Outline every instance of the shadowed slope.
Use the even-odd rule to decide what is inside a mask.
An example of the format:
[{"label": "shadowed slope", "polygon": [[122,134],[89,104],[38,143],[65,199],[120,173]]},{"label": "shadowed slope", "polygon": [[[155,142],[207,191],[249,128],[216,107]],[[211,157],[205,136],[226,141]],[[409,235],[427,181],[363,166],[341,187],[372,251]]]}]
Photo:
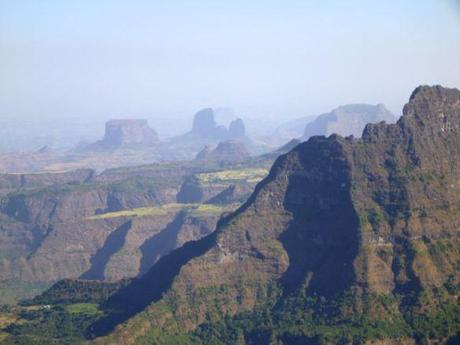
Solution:
[{"label": "shadowed slope", "polygon": [[104,280],[104,274],[106,266],[112,256],[122,248],[125,240],[126,235],[131,227],[133,221],[129,220],[114,231],[108,236],[102,248],[99,249],[96,253],[91,259],[91,265],[90,269],[81,275],[80,279],[95,280]]},{"label": "shadowed slope", "polygon": [[[111,300],[117,308],[132,315],[132,295],[141,295],[143,310],[122,324],[109,336],[95,341],[101,344],[148,342],[161,344],[193,332],[200,326],[198,336],[238,344],[225,338],[237,330],[267,339],[309,339],[315,335],[333,334],[333,343],[391,338],[398,344],[398,337],[439,340],[460,330],[460,312],[457,301],[459,281],[458,270],[460,240],[458,236],[460,195],[460,90],[437,87],[420,87],[413,93],[401,119],[394,125],[379,124],[366,126],[362,140],[337,136],[314,137],[277,159],[266,179],[262,181],[244,206],[222,220],[214,234],[187,247],[189,252],[175,251],[152,268],[145,278],[135,283],[137,293],[126,295],[126,302],[119,295]],[[168,271],[167,259],[172,262]],[[233,317],[241,322],[232,323]]]}]

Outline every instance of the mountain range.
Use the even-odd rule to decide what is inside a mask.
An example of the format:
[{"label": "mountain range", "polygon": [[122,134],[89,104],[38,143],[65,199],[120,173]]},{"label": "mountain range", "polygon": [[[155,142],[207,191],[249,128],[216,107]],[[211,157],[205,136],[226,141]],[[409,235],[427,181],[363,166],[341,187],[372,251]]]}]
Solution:
[{"label": "mountain range", "polygon": [[[110,285],[82,280],[68,280],[57,283],[42,295],[24,304],[23,309],[7,311],[11,318],[27,315],[20,321],[11,321],[4,338],[5,344],[21,341],[88,341],[94,344],[362,344],[457,344],[460,338],[460,240],[458,210],[460,202],[460,91],[439,86],[422,86],[415,89],[403,110],[403,116],[394,124],[379,123],[366,125],[360,138],[336,135],[311,137],[308,141],[286,146],[287,152],[277,158],[266,177],[256,185],[254,192],[235,211],[223,214],[217,222],[215,231],[186,243],[155,261],[143,275]],[[184,203],[189,200],[211,200],[198,191],[200,182],[210,181],[209,175],[191,176],[185,176],[178,197]],[[66,332],[56,332],[57,320],[66,325]],[[216,198],[223,200],[236,189],[232,187]],[[41,306],[45,311],[33,312]]]}]

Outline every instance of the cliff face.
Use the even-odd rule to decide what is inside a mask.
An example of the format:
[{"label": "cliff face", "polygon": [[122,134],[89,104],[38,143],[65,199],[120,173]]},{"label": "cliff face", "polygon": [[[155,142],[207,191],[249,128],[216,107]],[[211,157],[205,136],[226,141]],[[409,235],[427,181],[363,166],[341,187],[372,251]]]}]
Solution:
[{"label": "cliff face", "polygon": [[[0,288],[18,298],[27,297],[12,285],[27,287],[36,284],[50,284],[59,279],[74,278],[113,280],[141,275],[147,271],[159,258],[188,241],[200,238],[213,231],[221,213],[234,210],[253,189],[255,183],[263,177],[267,170],[245,169],[243,163],[234,164],[226,163],[221,164],[188,162],[184,163],[170,163],[115,169],[96,175],[91,169],[64,173],[22,174],[7,174],[0,176],[1,186],[4,193],[0,200]],[[187,181],[195,181],[200,197],[194,199],[187,192]],[[204,205],[200,204],[217,196],[218,201]],[[218,197],[219,193],[228,189],[226,196]],[[245,188],[230,188],[244,183]],[[0,303],[7,301],[0,295]]]},{"label": "cliff face", "polygon": [[[460,202],[460,90],[437,87],[416,88],[404,110],[404,116],[394,125],[379,124],[366,126],[361,140],[337,136],[312,138],[279,158],[244,206],[220,221],[217,231],[204,239],[187,245],[161,260],[141,279],[111,297],[106,307],[118,311],[94,326],[95,334],[103,334],[116,324],[125,321],[110,336],[97,339],[96,343],[116,343],[131,344],[141,340],[161,343],[188,330],[190,336],[209,340],[210,334],[225,343],[237,343],[241,336],[252,344],[258,338],[263,344],[272,340],[287,344],[294,341],[318,343],[343,341],[370,341],[387,337],[390,344],[430,338],[443,342],[460,330],[457,299],[459,282],[458,269],[460,254],[458,206]],[[451,325],[446,328],[431,325],[438,324]]]}]

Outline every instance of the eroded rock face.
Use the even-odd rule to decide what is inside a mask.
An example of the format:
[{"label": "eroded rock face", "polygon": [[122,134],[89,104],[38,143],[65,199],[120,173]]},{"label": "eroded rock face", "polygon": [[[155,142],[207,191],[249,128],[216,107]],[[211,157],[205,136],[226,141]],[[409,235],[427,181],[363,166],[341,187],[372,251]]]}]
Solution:
[{"label": "eroded rock face", "polygon": [[[97,343],[132,343],[152,329],[169,335],[171,329],[193,330],[207,319],[207,314],[219,309],[219,315],[234,315],[266,305],[276,323],[276,315],[287,315],[294,322],[305,322],[295,314],[293,301],[305,302],[306,297],[323,296],[323,304],[331,302],[329,311],[339,322],[358,317],[391,324],[397,320],[407,320],[408,334],[417,334],[417,325],[410,322],[420,316],[450,322],[444,311],[457,305],[457,296],[452,286],[459,286],[458,263],[460,259],[460,248],[458,207],[460,201],[460,90],[424,86],[416,89],[404,109],[404,116],[395,124],[367,125],[362,139],[344,138],[337,135],[313,138],[277,159],[267,178],[260,183],[245,205],[220,221],[215,233],[180,249],[158,262],[144,278],[109,299],[108,306],[117,310],[117,317],[99,323],[100,329],[107,331],[116,324],[128,319],[108,337],[98,339]],[[275,285],[281,290],[280,295],[269,295]],[[309,306],[301,304],[300,310],[308,315]],[[215,319],[207,324],[219,323],[219,316]]]},{"label": "eroded rock face", "polygon": [[[244,175],[240,180],[219,178],[219,169],[228,172],[236,168],[242,169],[243,163],[219,162],[191,162],[169,163],[111,169],[98,175],[92,170],[79,170],[62,173],[0,174],[0,289],[10,289],[11,282],[28,286],[40,283],[50,284],[61,278],[76,278],[114,280],[143,274],[161,257],[189,240],[195,240],[213,231],[220,215],[236,208],[253,189],[256,182],[250,183],[245,193],[233,193],[212,205],[205,205],[204,209],[198,208],[198,204],[209,200],[234,184],[246,183]],[[209,180],[200,178],[201,174],[215,175]],[[198,191],[198,199],[189,189]],[[22,293],[18,290],[18,298],[26,297]],[[140,213],[129,213],[134,209]],[[0,304],[4,301],[0,295]],[[128,210],[128,215],[122,213]]]},{"label": "eroded rock face", "polygon": [[352,135],[359,139],[366,124],[371,123],[377,123],[383,121],[389,123],[393,123],[395,119],[394,115],[381,104],[376,105],[358,104],[352,104],[339,107],[333,110],[329,113],[323,114],[319,116],[314,120],[307,124],[303,137],[303,140],[307,140],[311,137],[317,135],[323,135],[328,136],[332,134],[338,134],[344,136]]}]

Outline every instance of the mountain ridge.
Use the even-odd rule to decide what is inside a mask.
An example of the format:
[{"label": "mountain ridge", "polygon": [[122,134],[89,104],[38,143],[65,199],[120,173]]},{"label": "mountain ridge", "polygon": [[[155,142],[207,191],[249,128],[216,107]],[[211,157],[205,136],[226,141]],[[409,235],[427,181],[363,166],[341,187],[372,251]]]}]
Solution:
[{"label": "mountain ridge", "polygon": [[[338,302],[334,312],[338,328],[348,318],[354,319],[359,326],[350,330],[367,341],[386,335],[394,343],[408,339],[423,339],[441,336],[445,329],[429,329],[430,324],[459,313],[451,287],[459,284],[455,266],[460,262],[457,243],[459,222],[455,216],[458,185],[460,142],[457,135],[460,125],[460,90],[423,86],[415,90],[404,110],[404,116],[395,124],[367,125],[361,140],[333,135],[329,137],[314,137],[277,159],[270,172],[243,206],[219,222],[216,232],[195,244],[206,246],[183,262],[169,283],[161,288],[152,300],[142,302],[146,309],[118,326],[107,338],[96,338],[96,344],[115,343],[135,344],[142,339],[160,343],[185,334],[207,337],[205,330],[228,330],[228,320],[239,315],[251,315],[261,308],[267,311],[267,321],[274,315],[290,315],[294,312],[285,306],[293,299],[309,305],[304,309],[293,308],[302,313],[313,312],[327,302],[307,303],[308,299],[318,296],[327,301]],[[298,329],[304,340],[327,336],[308,324]],[[269,336],[280,340],[293,335],[279,325],[271,328]],[[122,304],[136,305],[136,299],[129,299],[129,286],[119,296],[127,299]],[[159,286],[153,272],[145,288],[156,290]],[[116,294],[108,300],[108,305],[116,311],[119,301]],[[362,333],[379,323],[385,325],[381,332]],[[253,333],[243,327],[244,336],[249,342]],[[453,336],[460,328],[457,322],[448,333]],[[162,260],[174,260],[174,253]],[[320,323],[322,319],[318,317],[314,322]]]}]

